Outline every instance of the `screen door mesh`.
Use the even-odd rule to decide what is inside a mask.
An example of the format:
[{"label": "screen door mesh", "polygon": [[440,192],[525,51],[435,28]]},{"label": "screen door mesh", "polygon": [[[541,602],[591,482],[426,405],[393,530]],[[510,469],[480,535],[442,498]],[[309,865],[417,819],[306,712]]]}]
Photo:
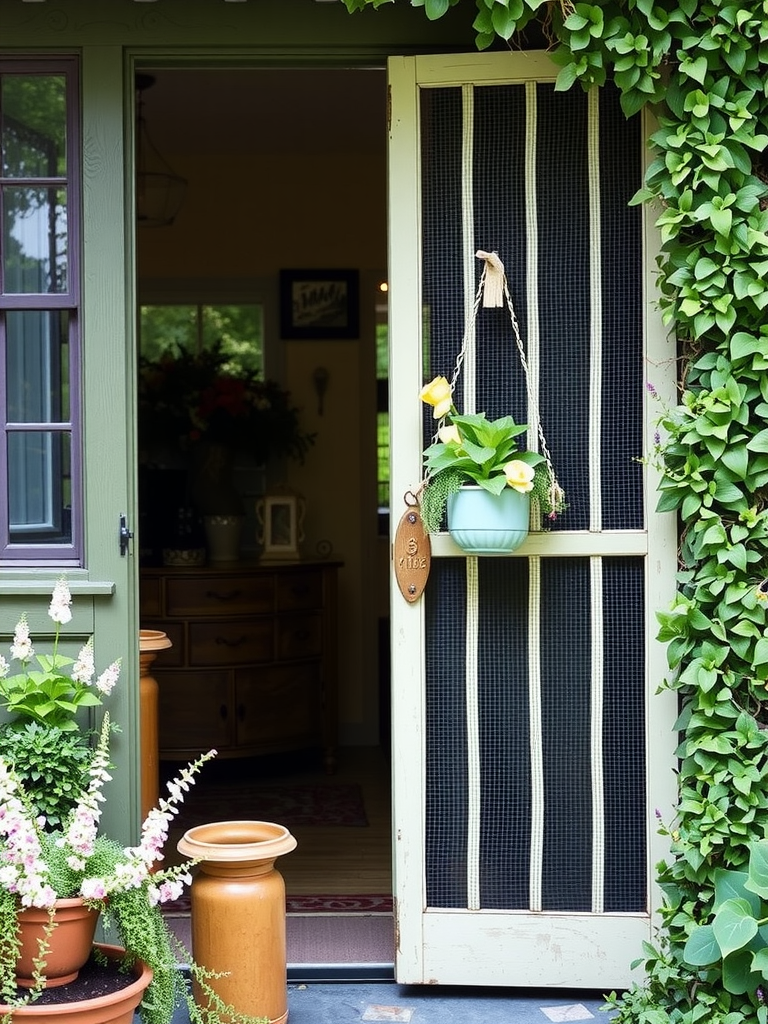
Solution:
[{"label": "screen door mesh", "polygon": [[[426,895],[428,907],[575,912],[644,912],[647,908],[645,809],[645,560],[639,556],[591,555],[586,541],[583,556],[434,559],[425,598],[426,662]],[[614,91],[556,93],[551,84],[427,88],[421,92],[424,344],[425,377],[452,374],[481,267],[473,255],[477,248],[500,253],[532,370],[542,424],[569,507],[552,528],[564,531],[637,531],[645,528],[642,482],[643,334],[640,214],[626,204],[641,183],[642,145],[638,120],[625,121]],[[480,310],[475,324],[469,389],[461,376],[454,396],[457,407],[530,422],[526,386],[507,310]],[[425,408],[424,435],[429,440],[435,425]]]}]

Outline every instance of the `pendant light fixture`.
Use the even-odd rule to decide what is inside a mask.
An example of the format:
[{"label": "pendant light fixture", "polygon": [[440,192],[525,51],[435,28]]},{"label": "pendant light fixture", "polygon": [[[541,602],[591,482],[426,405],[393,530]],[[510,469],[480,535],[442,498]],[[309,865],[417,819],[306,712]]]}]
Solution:
[{"label": "pendant light fixture", "polygon": [[143,93],[155,83],[154,76],[142,73],[136,75],[136,88],[138,92],[136,150],[136,207],[137,223],[139,227],[160,227],[172,225],[186,195],[187,181],[175,173],[151,140],[144,116]]}]

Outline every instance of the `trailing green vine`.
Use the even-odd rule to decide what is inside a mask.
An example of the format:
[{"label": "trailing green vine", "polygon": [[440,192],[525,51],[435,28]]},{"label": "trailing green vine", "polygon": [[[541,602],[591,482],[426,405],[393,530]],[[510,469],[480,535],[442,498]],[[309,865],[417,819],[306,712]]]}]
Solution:
[{"label": "trailing green vine", "polygon": [[[475,0],[474,29],[480,50],[502,40],[516,46],[514,36],[536,19],[559,66],[556,89],[616,83],[627,116],[650,104],[659,125],[652,138],[656,154],[636,201],[654,204],[661,241],[658,282],[663,320],[676,334],[681,350],[680,405],[660,413],[657,459],[662,472],[658,510],[678,513],[681,531],[677,598],[670,609],[659,613],[659,640],[667,644],[669,675],[660,685],[676,690],[680,699],[679,796],[676,821],[667,825],[671,857],[657,866],[658,880],[665,898],[657,942],[644,948],[645,982],[613,1000],[620,1021],[638,1024],[742,1024],[768,1021],[767,998],[755,979],[768,978],[767,940],[760,938],[744,953],[743,986],[724,976],[720,962],[703,964],[699,950],[686,962],[686,943],[715,917],[716,882],[725,870],[742,879],[753,845],[768,833],[768,633],[766,629],[768,546],[768,230],[766,172],[761,155],[768,145],[768,4],[738,0],[610,0],[598,3],[540,0]],[[410,0],[434,21],[460,0]],[[391,0],[344,0],[350,12]]]}]

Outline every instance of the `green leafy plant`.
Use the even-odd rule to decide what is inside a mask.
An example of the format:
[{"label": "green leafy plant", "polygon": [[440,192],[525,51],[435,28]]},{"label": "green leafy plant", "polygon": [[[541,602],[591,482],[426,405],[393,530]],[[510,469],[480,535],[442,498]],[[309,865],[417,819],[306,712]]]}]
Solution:
[{"label": "green leafy plant", "polygon": [[434,418],[441,420],[436,439],[424,452],[427,479],[421,495],[422,516],[425,528],[429,533],[439,530],[448,497],[466,483],[476,484],[498,496],[507,486],[523,494],[532,493],[541,501],[542,510],[551,518],[565,507],[563,493],[550,480],[543,456],[534,452],[518,450],[518,437],[528,429],[526,424],[517,425],[511,415],[489,421],[485,413],[460,415],[453,405],[451,386],[445,377],[438,376],[423,388],[420,395],[422,401],[434,408]]},{"label": "green leafy plant", "polygon": [[[683,956],[687,963],[696,967],[706,967],[716,963],[721,966],[723,985],[728,992],[736,994],[757,991],[768,977],[768,872],[768,838],[750,844],[747,870],[737,871],[717,870],[714,874],[714,899],[712,905],[713,916],[711,922],[698,925],[693,929],[686,943]],[[758,1024],[765,1024],[768,1019],[768,1005],[760,1005],[757,1011]]]},{"label": "green leafy plant", "polygon": [[44,816],[48,827],[60,828],[73,805],[74,795],[81,791],[86,782],[93,752],[84,734],[61,730],[55,726],[45,726],[33,721],[4,726],[0,731],[0,749],[21,782],[30,801],[38,813]]}]

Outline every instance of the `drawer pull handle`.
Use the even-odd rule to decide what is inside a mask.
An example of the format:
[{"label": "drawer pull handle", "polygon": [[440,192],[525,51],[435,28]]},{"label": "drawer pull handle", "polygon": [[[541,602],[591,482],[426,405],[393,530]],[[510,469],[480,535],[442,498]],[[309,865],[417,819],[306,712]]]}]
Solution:
[{"label": "drawer pull handle", "polygon": [[226,705],[222,704],[220,707],[220,717],[224,720],[226,720],[228,716],[228,710]]},{"label": "drawer pull handle", "polygon": [[311,633],[307,630],[303,630],[299,631],[294,631],[293,636],[293,640],[297,643],[301,643],[305,642],[310,639]]},{"label": "drawer pull handle", "polygon": [[236,648],[247,642],[247,636],[241,636],[235,639],[230,639],[225,637],[217,636],[215,642],[218,645]]},{"label": "drawer pull handle", "polygon": [[237,716],[240,721],[242,721],[246,718],[245,708],[243,704],[239,704],[237,710]]},{"label": "drawer pull handle", "polygon": [[218,593],[220,592],[210,590],[206,591],[206,597],[214,599],[223,602],[228,602],[236,599],[241,596],[241,592],[239,589],[235,589],[226,593]]}]

